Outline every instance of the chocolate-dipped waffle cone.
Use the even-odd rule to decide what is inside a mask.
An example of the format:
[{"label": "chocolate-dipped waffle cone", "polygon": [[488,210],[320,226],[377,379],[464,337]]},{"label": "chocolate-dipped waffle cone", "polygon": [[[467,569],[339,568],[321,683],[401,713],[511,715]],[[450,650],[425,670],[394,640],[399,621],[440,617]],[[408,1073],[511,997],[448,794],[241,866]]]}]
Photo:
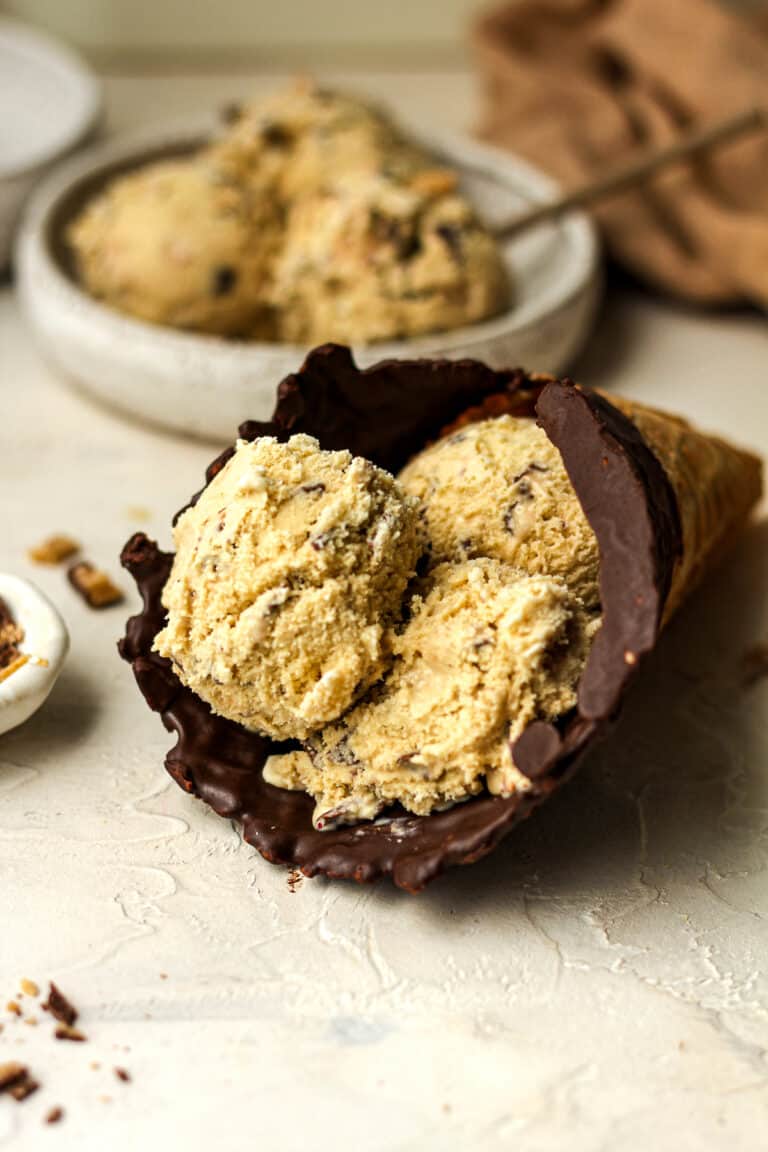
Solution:
[{"label": "chocolate-dipped waffle cone", "polygon": [[[754,458],[689,428],[684,422],[623,401],[615,403],[569,382],[529,376],[521,371],[495,372],[474,361],[388,361],[359,372],[347,349],[327,344],[310,354],[301,370],[281,383],[272,423],[241,426],[242,438],[303,432],[316,436],[325,449],[346,448],[394,471],[446,426],[503,412],[536,417],[557,448],[598,541],[603,622],[579,682],[577,709],[557,723],[533,722],[513,745],[514,764],[530,779],[530,789],[507,797],[482,794],[448,810],[418,817],[393,810],[391,819],[321,832],[312,827],[312,798],[270,786],[260,771],[275,745],[218,716],[177,679],[170,664],[151,650],[165,617],[160,598],[173,558],[139,533],[128,542],[121,557],[142,591],[144,610],[130,620],[119,651],[130,663],[147,702],[179,739],[166,758],[167,769],[183,788],[201,797],[219,813],[242,821],[245,837],[269,860],[317,874],[368,881],[389,874],[398,886],[417,892],[448,865],[473,862],[491,850],[503,835],[570,775],[584,751],[610,724],[646,654],[653,648],[662,624],[718,548],[741,526],[760,491],[760,465]],[[229,449],[207,471],[209,481],[230,457]]]},{"label": "chocolate-dipped waffle cone", "polygon": [[675,493],[682,529],[682,551],[673,573],[672,583],[664,608],[663,622],[667,621],[707,568],[728,545],[734,534],[738,532],[761,495],[762,479],[761,460],[717,437],[699,432],[685,420],[616,396],[611,401],[632,420],[663,467]]}]

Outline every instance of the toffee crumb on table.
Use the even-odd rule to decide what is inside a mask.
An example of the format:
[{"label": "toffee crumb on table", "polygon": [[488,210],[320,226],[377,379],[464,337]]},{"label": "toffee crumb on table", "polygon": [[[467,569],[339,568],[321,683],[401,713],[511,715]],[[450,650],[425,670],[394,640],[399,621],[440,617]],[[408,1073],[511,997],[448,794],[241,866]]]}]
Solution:
[{"label": "toffee crumb on table", "polygon": [[64,534],[53,534],[45,539],[38,545],[29,548],[27,554],[29,559],[34,563],[42,565],[56,565],[76,554],[80,549],[79,543],[74,539]]},{"label": "toffee crumb on table", "polygon": [[94,609],[100,609],[120,603],[124,598],[122,591],[114,584],[106,572],[98,569],[87,561],[80,561],[69,568],[67,575],[70,583],[90,607]]}]

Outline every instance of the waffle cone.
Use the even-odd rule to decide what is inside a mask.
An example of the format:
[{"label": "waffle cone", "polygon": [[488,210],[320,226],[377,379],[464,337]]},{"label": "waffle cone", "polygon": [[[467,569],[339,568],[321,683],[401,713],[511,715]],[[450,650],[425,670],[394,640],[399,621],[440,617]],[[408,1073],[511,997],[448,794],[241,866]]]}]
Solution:
[{"label": "waffle cone", "polygon": [[[358,827],[317,831],[311,822],[312,802],[306,794],[269,786],[261,770],[273,747],[267,740],[216,715],[177,679],[172,666],[153,650],[153,640],[166,618],[160,595],[174,559],[141,534],[130,538],[121,559],[141,590],[143,607],[128,623],[119,651],[131,664],[143,697],[178,740],[166,757],[166,768],[177,782],[221,814],[242,824],[244,837],[270,861],[301,868],[305,874],[369,881],[388,874],[399,887],[418,892],[447,866],[472,863],[491,851],[504,835],[572,775],[586,750],[612,725],[645,656],[655,647],[659,630],[708,565],[743,525],[761,490],[761,464],[754,456],[694,430],[685,421],[615,397],[605,398],[571,383],[516,370],[494,371],[476,361],[386,361],[360,371],[347,348],[327,344],[311,352],[301,369],[280,384],[274,417],[268,424],[247,421],[240,429],[242,439],[307,432],[328,449],[345,448],[395,472],[447,427],[506,413],[535,418],[558,449],[599,544],[602,621],[579,684],[577,707],[559,723],[533,721],[513,744],[514,761],[531,786],[508,797],[481,795],[444,811]],[[210,481],[231,453],[230,449],[210,465],[206,478]]]},{"label": "waffle cone", "polygon": [[683,419],[613,395],[605,397],[631,419],[662,466],[675,493],[682,531],[682,550],[674,568],[669,592],[664,607],[662,624],[666,623],[706,570],[728,546],[745,524],[762,491],[762,463],[759,458],[719,438],[698,431]]}]

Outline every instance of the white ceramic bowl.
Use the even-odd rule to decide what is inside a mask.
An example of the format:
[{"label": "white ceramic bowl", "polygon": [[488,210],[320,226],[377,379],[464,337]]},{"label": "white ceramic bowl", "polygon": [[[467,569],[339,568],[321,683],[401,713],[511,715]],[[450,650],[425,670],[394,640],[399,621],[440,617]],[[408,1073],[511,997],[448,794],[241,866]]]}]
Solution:
[{"label": "white ceramic bowl", "polygon": [[95,125],[101,105],[98,83],[73,53],[41,33],[13,20],[0,17],[0,205],[0,270],[4,267],[10,256],[12,235],[23,203],[31,189],[51,164],[80,142]]},{"label": "white ceramic bowl", "polygon": [[69,647],[68,631],[59,612],[43,593],[30,582],[18,577],[0,573],[0,594],[18,625],[25,631],[19,650],[26,660],[19,668],[0,670],[0,735],[25,722],[46,700],[59,674]]},{"label": "white ceramic bowl", "polygon": [[[239,422],[247,418],[266,419],[272,414],[277,383],[301,364],[308,348],[291,344],[239,343],[157,327],[125,316],[92,299],[76,283],[63,236],[67,225],[85,202],[116,173],[164,156],[189,152],[210,134],[212,124],[208,122],[169,128],[90,150],[54,173],[32,198],[22,226],[16,254],[21,305],[46,355],[58,369],[100,399],[134,417],[201,437],[229,440]],[[355,360],[362,366],[390,357],[444,356],[452,358],[475,357],[495,367],[524,366],[535,370],[560,371],[580,349],[590,329],[598,301],[600,285],[599,249],[595,231],[587,216],[575,212],[556,224],[546,224],[506,244],[503,251],[514,282],[514,302],[506,312],[488,321],[419,338],[354,347]],[[552,197],[557,188],[550,179],[518,158],[459,137],[418,129],[411,134],[462,175],[463,187],[490,224],[531,203]]]}]

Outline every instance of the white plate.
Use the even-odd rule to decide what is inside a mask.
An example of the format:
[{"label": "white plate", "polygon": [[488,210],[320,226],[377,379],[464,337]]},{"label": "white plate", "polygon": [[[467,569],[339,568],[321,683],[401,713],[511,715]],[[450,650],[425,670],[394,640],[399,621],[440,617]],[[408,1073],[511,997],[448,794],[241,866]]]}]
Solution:
[{"label": "white plate", "polygon": [[[94,148],[54,173],[33,197],[21,229],[17,251],[19,290],[23,309],[47,356],[57,368],[102,400],[132,416],[200,437],[230,440],[237,425],[246,418],[265,419],[272,414],[277,383],[300,365],[308,348],[290,344],[238,343],[156,327],[125,316],[93,300],[77,285],[68,262],[63,230],[85,201],[114,174],[163,155],[187,152],[210,133],[211,123],[197,123]],[[537,370],[560,371],[583,346],[595,313],[600,289],[599,251],[594,227],[584,214],[574,213],[556,224],[546,224],[505,245],[504,252],[515,286],[514,305],[493,320],[416,339],[355,347],[356,362],[364,366],[389,357],[443,356],[480,358],[495,367],[523,366]],[[554,182],[520,159],[460,137],[424,130],[411,133],[444,161],[460,171],[466,191],[488,221],[508,216],[510,212],[555,194]]]},{"label": "white plate", "polygon": [[0,269],[4,266],[10,255],[12,233],[25,197],[49,165],[82,140],[95,124],[101,105],[98,83],[73,53],[41,33],[13,20],[0,17],[0,207]]}]

